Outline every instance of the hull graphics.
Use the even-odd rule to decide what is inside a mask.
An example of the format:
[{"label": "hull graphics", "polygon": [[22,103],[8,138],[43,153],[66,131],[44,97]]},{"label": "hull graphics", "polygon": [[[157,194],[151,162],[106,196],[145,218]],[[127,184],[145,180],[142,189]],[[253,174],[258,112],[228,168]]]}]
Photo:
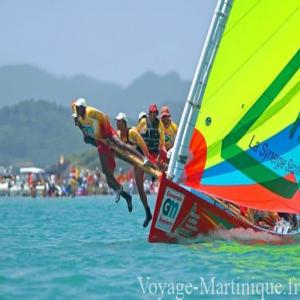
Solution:
[{"label": "hull graphics", "polygon": [[[197,195],[191,192],[179,185],[169,180],[163,175],[161,179],[160,186],[158,194],[148,241],[153,242],[176,243],[196,239],[201,235],[206,235],[219,230],[228,230],[238,228],[247,229],[251,229],[256,232],[267,232],[273,235],[284,237],[282,234],[278,234],[273,231],[265,230],[252,224],[245,218],[241,216],[237,207],[218,199],[209,196],[205,194],[201,194]],[[286,237],[292,237],[288,234]]]}]

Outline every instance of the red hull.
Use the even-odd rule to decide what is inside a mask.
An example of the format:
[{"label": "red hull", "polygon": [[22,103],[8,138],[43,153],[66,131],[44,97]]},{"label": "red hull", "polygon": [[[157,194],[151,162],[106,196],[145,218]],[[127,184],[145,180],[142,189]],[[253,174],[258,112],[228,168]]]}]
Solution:
[{"label": "red hull", "polygon": [[152,223],[149,236],[149,242],[156,242],[175,243],[181,240],[197,238],[200,234],[207,234],[218,229],[245,228],[253,228],[253,230],[258,230],[249,223],[239,219],[213,203],[208,203],[214,201],[206,196],[200,197],[190,192],[169,180],[163,176],[161,181]]}]

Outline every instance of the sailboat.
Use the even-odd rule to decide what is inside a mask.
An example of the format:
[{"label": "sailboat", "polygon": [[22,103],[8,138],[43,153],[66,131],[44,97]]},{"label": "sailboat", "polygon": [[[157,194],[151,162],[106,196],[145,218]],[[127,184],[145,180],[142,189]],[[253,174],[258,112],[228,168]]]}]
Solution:
[{"label": "sailboat", "polygon": [[219,229],[245,228],[281,236],[294,236],[300,233],[298,224],[292,224],[282,218],[271,227],[264,226],[242,213],[244,208],[252,212],[254,216],[263,212],[274,212],[294,217],[300,213],[300,193],[299,189],[300,167],[300,56],[298,31],[300,27],[300,1],[254,0],[219,0],[213,17],[185,105],[167,173],[162,176],[149,235],[149,242],[178,242],[182,240],[197,238],[201,234],[207,234]]}]

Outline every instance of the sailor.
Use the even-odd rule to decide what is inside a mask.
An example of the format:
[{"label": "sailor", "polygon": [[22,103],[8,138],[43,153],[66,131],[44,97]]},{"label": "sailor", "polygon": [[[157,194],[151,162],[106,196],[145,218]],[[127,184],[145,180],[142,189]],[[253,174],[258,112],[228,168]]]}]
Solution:
[{"label": "sailor", "polygon": [[164,126],[165,144],[166,150],[169,151],[174,145],[175,139],[177,132],[177,124],[171,120],[171,115],[167,106],[162,106],[160,112],[160,119],[162,122]]},{"label": "sailor", "polygon": [[[133,146],[147,158],[151,157],[150,156],[147,146],[142,137],[138,132],[135,127],[129,128],[128,126],[127,117],[125,113],[120,112],[115,118],[117,122],[117,128],[119,131],[119,135],[122,141],[129,144]],[[144,171],[134,165],[134,170],[135,180],[141,201],[144,207],[146,216],[143,223],[143,227],[147,227],[152,218],[151,210],[148,204],[147,197],[144,188]]]},{"label": "sailor", "polygon": [[142,119],[138,125],[137,129],[143,138],[148,148],[149,152],[151,156],[156,158],[158,162],[165,162],[167,159],[167,152],[165,146],[164,128],[163,124],[158,117],[158,109],[155,103],[149,106],[149,111],[147,117]]},{"label": "sailor", "polygon": [[273,211],[266,211],[254,210],[254,222],[259,226],[270,229],[273,229],[276,223],[276,222],[280,220],[280,218],[277,212]]},{"label": "sailor", "polygon": [[121,149],[143,159],[143,156],[133,148],[121,141],[116,132],[111,125],[108,115],[88,105],[84,98],[80,98],[73,102],[72,105],[73,114],[75,125],[77,126],[82,130],[84,137],[84,141],[97,147],[102,170],[106,178],[108,185],[117,193],[117,201],[119,201],[121,195],[126,201],[129,212],[132,212],[132,198],[130,194],[123,190],[122,185],[117,180],[114,175],[114,171],[116,166],[114,155],[106,141],[111,142]]},{"label": "sailor", "polygon": [[292,226],[293,228],[297,228],[298,224],[297,216],[296,214],[282,213],[278,213],[279,217],[283,218],[286,222],[289,222]]},{"label": "sailor", "polygon": [[29,171],[27,178],[27,183],[29,187],[30,191],[30,196],[34,198],[36,197],[36,192],[37,180],[36,175],[30,172]]}]

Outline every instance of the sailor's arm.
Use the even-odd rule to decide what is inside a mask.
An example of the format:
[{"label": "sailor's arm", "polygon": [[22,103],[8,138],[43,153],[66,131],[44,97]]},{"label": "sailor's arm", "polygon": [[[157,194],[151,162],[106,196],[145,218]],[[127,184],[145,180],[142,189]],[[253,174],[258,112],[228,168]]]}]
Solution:
[{"label": "sailor's arm", "polygon": [[166,160],[167,156],[167,152],[165,146],[165,141],[164,126],[162,122],[160,120],[159,123],[158,130],[160,135],[159,146],[159,157],[164,160]]},{"label": "sailor's arm", "polygon": [[160,135],[159,144],[159,150],[165,150],[165,140],[164,127],[161,121],[159,123],[158,130]]},{"label": "sailor's arm", "polygon": [[178,129],[178,127],[176,123],[174,121],[173,123],[172,121],[175,135],[176,136]]},{"label": "sailor's arm", "polygon": [[[84,142],[87,144],[90,144],[96,147],[97,147],[97,143],[95,137],[93,137],[89,135],[88,134],[82,125],[80,121],[80,118],[76,116],[74,119],[75,125],[76,126],[78,126],[81,130],[83,134],[84,138]],[[94,113],[93,110],[87,109],[87,113],[86,111],[88,117],[93,119],[97,120],[98,115]]]},{"label": "sailor's arm", "polygon": [[75,104],[74,103],[73,101],[71,104],[71,106],[72,114],[74,122],[74,125],[79,127],[80,124],[79,123],[78,117]]},{"label": "sailor's arm", "polygon": [[147,123],[146,125],[146,120],[145,118],[141,120],[136,128],[136,129],[138,132],[139,133],[143,132],[145,127],[146,127]]},{"label": "sailor's arm", "polygon": [[171,127],[171,136],[170,134],[171,142],[170,140],[171,147],[171,149],[174,145],[177,133],[178,128],[176,122],[175,124],[172,120]]},{"label": "sailor's arm", "polygon": [[97,144],[95,139],[91,137],[87,136],[84,137],[84,141],[86,144],[90,144],[96,147],[97,147]]}]

